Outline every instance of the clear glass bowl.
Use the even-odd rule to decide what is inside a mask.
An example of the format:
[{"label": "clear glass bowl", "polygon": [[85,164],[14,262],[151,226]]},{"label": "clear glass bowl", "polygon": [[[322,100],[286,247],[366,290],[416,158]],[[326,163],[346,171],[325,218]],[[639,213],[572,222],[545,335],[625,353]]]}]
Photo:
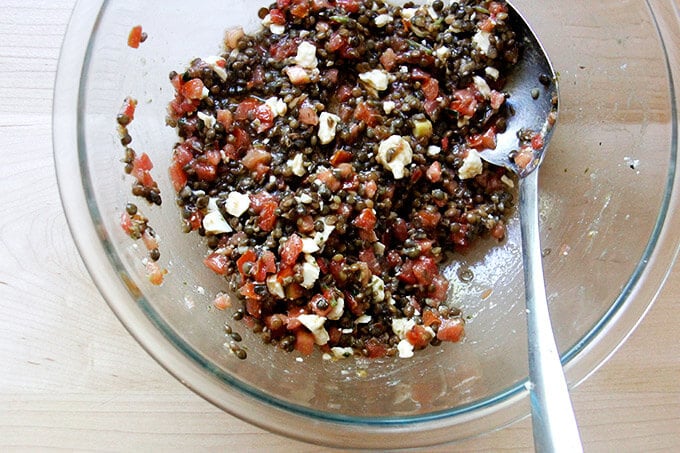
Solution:
[{"label": "clear glass bowl", "polygon": [[[204,248],[198,235],[183,235],[166,171],[175,132],[164,125],[166,105],[173,95],[167,73],[185,66],[193,57],[217,54],[224,30],[237,24],[253,31],[258,25],[257,10],[264,3],[243,0],[187,3],[179,0],[156,2],[86,0],[77,3],[66,37],[59,65],[54,106],[55,157],[63,203],[75,239],[92,277],[115,313],[149,353],[189,388],[230,413],[266,429],[306,441],[336,446],[386,449],[446,443],[499,428],[528,415],[526,341],[518,221],[512,219],[508,241],[499,246],[483,245],[477,253],[462,257],[446,271],[454,287],[454,300],[470,317],[465,341],[420,353],[412,359],[322,361],[317,354],[302,360],[264,344],[244,327],[240,328],[250,357],[240,362],[224,348],[223,324],[230,314],[211,309],[211,300],[224,284],[201,264]],[[547,290],[557,341],[570,385],[576,385],[596,369],[631,332],[654,300],[678,251],[677,98],[680,53],[671,39],[680,35],[677,4],[666,1],[515,0],[514,4],[530,21],[558,69],[561,86],[560,118],[540,178],[541,222]],[[156,165],[155,174],[165,197],[163,208],[142,207],[161,239],[162,263],[170,272],[161,288],[148,284],[141,261],[145,253],[122,232],[118,219],[130,197],[131,178],[124,176],[115,118],[124,97],[130,95],[140,100],[131,131],[134,149],[148,153]],[[130,27],[141,23],[150,37],[136,51],[125,46]],[[475,277],[470,283],[460,280],[458,271],[470,269]]]}]

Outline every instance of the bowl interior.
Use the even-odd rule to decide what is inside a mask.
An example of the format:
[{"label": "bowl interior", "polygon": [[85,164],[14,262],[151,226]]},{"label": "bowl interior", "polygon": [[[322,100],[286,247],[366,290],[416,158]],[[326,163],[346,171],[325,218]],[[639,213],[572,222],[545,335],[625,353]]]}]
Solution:
[{"label": "bowl interior", "polygon": [[[78,155],[89,210],[108,255],[108,267],[93,270],[124,280],[133,301],[167,338],[167,348],[175,348],[225,388],[300,414],[351,423],[401,423],[478,413],[522,392],[527,373],[525,325],[518,218],[512,218],[507,241],[502,244],[482,243],[474,252],[457,258],[445,271],[454,288],[452,300],[468,317],[464,342],[430,349],[410,359],[323,361],[318,354],[303,358],[265,345],[248,328],[230,320],[230,313],[213,310],[211,301],[226,284],[202,265],[205,247],[197,234],[183,234],[167,172],[176,132],[165,126],[166,106],[174,94],[167,73],[184,68],[193,57],[219,54],[224,30],[238,24],[251,31],[258,27],[257,10],[266,3],[241,0],[225,2],[164,2],[161,8],[140,1],[104,1],[91,37],[80,81]],[[577,367],[589,342],[609,329],[608,321],[629,302],[628,293],[637,282],[657,238],[655,231],[667,203],[669,175],[673,177],[674,159],[672,98],[661,41],[646,3],[637,1],[543,1],[517,0],[513,3],[528,19],[545,46],[560,76],[560,118],[540,174],[541,226],[547,291],[558,346],[568,367]],[[134,150],[151,155],[164,200],[161,208],[148,206],[130,195],[131,178],[124,174],[115,117],[125,95],[140,101],[130,131]],[[162,287],[151,286],[144,276],[143,246],[128,239],[118,224],[127,201],[136,201],[161,239],[161,264],[170,270]],[[243,336],[249,359],[240,362],[225,347],[223,325],[226,320]],[[135,51],[124,44],[131,26],[141,23],[150,38]],[[573,382],[583,378],[596,364],[591,362],[570,377]],[[461,274],[472,272],[473,280],[461,279]]]}]

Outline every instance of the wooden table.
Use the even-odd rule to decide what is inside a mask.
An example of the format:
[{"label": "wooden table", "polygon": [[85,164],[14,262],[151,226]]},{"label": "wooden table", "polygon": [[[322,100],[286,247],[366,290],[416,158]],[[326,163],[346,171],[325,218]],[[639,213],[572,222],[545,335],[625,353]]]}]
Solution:
[{"label": "wooden table", "polygon": [[[53,448],[97,450],[173,450],[218,449],[232,451],[317,451],[321,449],[266,433],[216,409],[176,381],[142,350],[116,319],[91,282],[68,231],[58,193],[52,157],[51,128],[52,89],[59,49],[74,0],[1,0],[0,17],[0,140],[3,162],[0,166],[0,309],[0,450]],[[680,268],[675,269],[654,307],[625,345],[592,377],[572,393],[586,451],[636,451],[680,449],[680,344],[677,333],[680,322]],[[531,450],[531,427],[529,419],[508,428],[459,445],[454,450],[466,451]]]}]

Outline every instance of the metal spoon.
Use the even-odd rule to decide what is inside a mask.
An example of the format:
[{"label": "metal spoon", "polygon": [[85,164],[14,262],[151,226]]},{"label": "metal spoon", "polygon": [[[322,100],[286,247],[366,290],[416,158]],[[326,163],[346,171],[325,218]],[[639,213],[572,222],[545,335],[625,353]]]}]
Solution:
[{"label": "metal spoon", "polygon": [[[481,157],[488,162],[507,168],[519,175],[519,208],[522,242],[528,331],[529,381],[534,442],[537,452],[563,451],[572,453],[582,451],[580,437],[550,320],[546,295],[542,264],[538,216],[538,169],[552,134],[552,128],[557,116],[557,81],[554,70],[542,46],[525,20],[512,6],[508,4],[510,17],[523,48],[520,60],[508,76],[505,89],[510,95],[507,100],[512,115],[508,118],[506,130],[497,136],[497,148],[481,151]],[[534,134],[540,134],[533,148],[529,142]]]}]

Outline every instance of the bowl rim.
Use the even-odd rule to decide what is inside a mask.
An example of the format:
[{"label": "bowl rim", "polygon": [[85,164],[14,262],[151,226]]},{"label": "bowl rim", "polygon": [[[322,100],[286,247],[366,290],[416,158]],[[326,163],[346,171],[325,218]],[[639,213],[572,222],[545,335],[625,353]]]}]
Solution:
[{"label": "bowl rim", "polygon": [[[102,228],[98,210],[88,186],[87,160],[81,132],[84,96],[83,76],[91,53],[92,36],[110,0],[78,0],[75,6],[62,45],[54,88],[53,111],[53,135],[54,157],[61,200],[70,230],[80,254],[95,284],[111,309],[130,333],[158,363],[187,387],[226,412],[267,430],[307,442],[348,448],[398,448],[433,445],[467,438],[501,428],[529,415],[527,378],[489,398],[450,410],[410,417],[351,417],[319,412],[266,396],[214,366],[173,332],[125,274]],[[678,140],[678,80],[674,79],[674,68],[680,69],[680,50],[668,45],[672,30],[679,31],[678,22],[655,12],[656,0],[645,0],[658,34],[665,60],[671,98],[672,132],[669,168],[663,200],[652,234],[636,267],[622,291],[602,318],[583,338],[561,356],[570,387],[575,387],[598,369],[620,346],[638,325],[657,297],[680,251],[680,239],[674,233],[680,224],[680,198],[674,190],[680,181],[680,174],[676,171]],[[121,279],[112,279],[98,270],[109,267],[121,274]]]}]

